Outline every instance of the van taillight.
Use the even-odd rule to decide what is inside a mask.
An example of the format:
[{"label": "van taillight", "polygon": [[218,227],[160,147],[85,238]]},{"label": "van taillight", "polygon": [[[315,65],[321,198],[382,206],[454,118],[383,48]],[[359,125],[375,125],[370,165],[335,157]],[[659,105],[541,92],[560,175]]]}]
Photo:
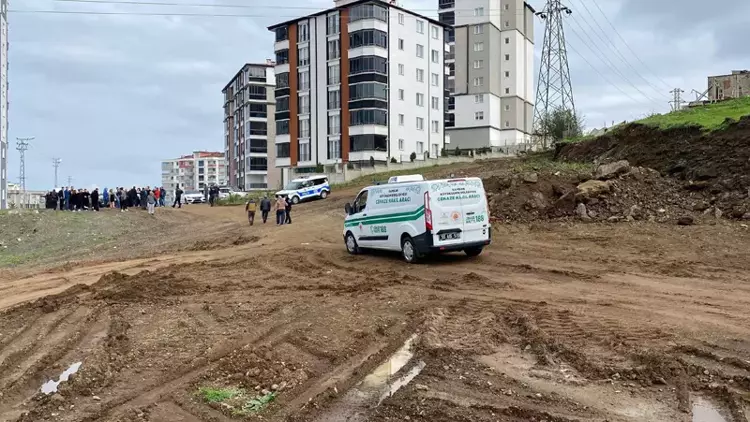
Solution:
[{"label": "van taillight", "polygon": [[432,215],[430,207],[430,199],[429,192],[425,192],[424,196],[425,218],[425,224],[426,230],[431,231],[433,228],[432,219]]}]

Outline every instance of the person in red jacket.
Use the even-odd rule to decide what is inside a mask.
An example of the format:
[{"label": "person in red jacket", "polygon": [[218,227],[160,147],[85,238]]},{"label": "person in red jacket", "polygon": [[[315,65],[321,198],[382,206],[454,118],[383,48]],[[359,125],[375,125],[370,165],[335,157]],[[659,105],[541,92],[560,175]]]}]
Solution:
[{"label": "person in red jacket", "polygon": [[158,206],[160,197],[161,191],[161,189],[157,188],[155,188],[154,187],[153,192],[156,202],[155,202]]}]

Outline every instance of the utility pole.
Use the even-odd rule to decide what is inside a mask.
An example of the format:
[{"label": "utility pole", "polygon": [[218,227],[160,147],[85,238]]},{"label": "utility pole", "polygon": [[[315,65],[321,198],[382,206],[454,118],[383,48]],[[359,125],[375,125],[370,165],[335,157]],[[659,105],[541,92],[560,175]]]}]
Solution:
[{"label": "utility pole", "polygon": [[62,161],[62,159],[58,158],[53,158],[54,176],[54,188],[57,189],[58,187],[58,169]]},{"label": "utility pole", "polygon": [[25,166],[25,151],[28,149],[30,141],[34,140],[34,137],[27,137],[25,138],[17,138],[16,148],[19,152],[20,156],[20,172],[19,181],[21,185],[22,189],[22,193],[21,206],[26,208],[28,205],[26,199],[26,189]]},{"label": "utility pole", "polygon": [[674,95],[673,96],[673,100],[669,102],[672,106],[672,111],[678,111],[685,102],[686,101],[682,101],[681,94],[685,92],[682,89],[676,88],[669,92]]},{"label": "utility pole", "polygon": [[72,180],[73,180],[72,176],[68,176],[67,180],[68,182],[68,186],[69,190],[72,185]]},{"label": "utility pole", "polygon": [[541,138],[542,148],[547,149],[549,135],[542,123],[556,111],[561,110],[569,112],[573,120],[577,124],[576,114],[567,55],[566,41],[564,32],[563,15],[571,15],[573,11],[558,0],[548,0],[543,10],[535,14],[546,21],[543,46],[538,80],[534,119],[534,131],[537,139]]}]

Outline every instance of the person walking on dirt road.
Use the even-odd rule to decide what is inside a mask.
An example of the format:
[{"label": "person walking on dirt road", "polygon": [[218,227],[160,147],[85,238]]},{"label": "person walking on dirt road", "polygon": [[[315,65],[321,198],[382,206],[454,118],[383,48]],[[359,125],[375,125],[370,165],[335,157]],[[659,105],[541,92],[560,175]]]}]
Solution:
[{"label": "person walking on dirt road", "polygon": [[292,223],[291,216],[292,204],[291,199],[287,196],[285,199],[285,224],[290,224]]},{"label": "person walking on dirt road", "polygon": [[277,225],[283,225],[285,221],[286,209],[286,202],[282,196],[278,195],[276,196],[275,205],[276,217]]},{"label": "person walking on dirt road", "polygon": [[245,210],[247,213],[248,220],[250,225],[252,226],[254,222],[255,213],[256,213],[257,206],[256,202],[254,198],[250,198],[246,203]]},{"label": "person walking on dirt road", "polygon": [[269,213],[271,209],[271,201],[269,200],[267,195],[264,195],[264,196],[260,203],[260,208],[262,215],[262,220],[264,224],[266,223],[268,216]]},{"label": "person walking on dirt road", "polygon": [[179,208],[181,208],[181,199],[183,192],[178,186],[175,191],[175,200],[172,206],[173,208],[176,206]]}]

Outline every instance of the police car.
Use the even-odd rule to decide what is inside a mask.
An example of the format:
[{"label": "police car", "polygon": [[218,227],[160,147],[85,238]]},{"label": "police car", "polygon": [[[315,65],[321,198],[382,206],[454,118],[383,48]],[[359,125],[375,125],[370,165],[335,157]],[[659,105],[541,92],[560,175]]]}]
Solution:
[{"label": "police car", "polygon": [[283,190],[276,192],[277,195],[289,197],[293,204],[297,204],[301,201],[318,198],[324,199],[329,195],[331,191],[327,176],[305,176],[293,180],[285,186]]}]

